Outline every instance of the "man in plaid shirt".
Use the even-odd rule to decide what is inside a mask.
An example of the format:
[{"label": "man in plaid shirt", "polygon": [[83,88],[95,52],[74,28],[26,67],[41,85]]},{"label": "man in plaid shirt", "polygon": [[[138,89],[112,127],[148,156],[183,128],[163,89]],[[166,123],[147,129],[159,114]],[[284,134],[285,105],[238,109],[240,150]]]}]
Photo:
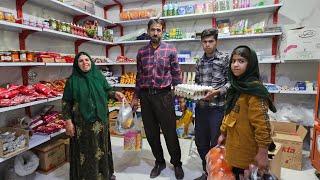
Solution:
[{"label": "man in plaid shirt", "polygon": [[176,122],[173,98],[173,94],[171,90],[171,86],[175,86],[181,82],[181,72],[179,64],[177,60],[177,52],[175,47],[171,45],[161,41],[164,24],[163,20],[150,20],[148,24],[148,33],[151,38],[150,42],[139,50],[137,56],[137,68],[136,91],[135,95],[131,104],[135,110],[138,96],[141,104],[142,119],[148,142],[151,147],[154,156],[156,160],[155,165],[150,174],[150,178],[156,178],[166,166],[160,139],[160,127],[164,136],[169,153],[171,157],[170,161],[174,166],[175,175],[177,179],[183,179],[184,175],[181,159],[181,151],[176,131]]},{"label": "man in plaid shirt", "polygon": [[207,29],[202,32],[201,37],[201,41],[204,52],[204,54],[201,59],[197,62],[196,69],[196,76],[195,80],[196,84],[201,85],[210,86],[214,88],[214,90],[207,92],[206,97],[203,99],[197,102],[195,112],[195,141],[197,146],[198,152],[201,158],[204,172],[201,177],[197,178],[199,180],[207,180],[206,166],[206,162],[205,157],[209,150],[217,144],[217,140],[220,134],[220,126],[222,122],[224,114],[224,109],[225,95],[227,90],[230,85],[227,81],[228,68],[229,64],[229,57],[228,55],[217,50],[217,43],[218,31],[215,29]]}]

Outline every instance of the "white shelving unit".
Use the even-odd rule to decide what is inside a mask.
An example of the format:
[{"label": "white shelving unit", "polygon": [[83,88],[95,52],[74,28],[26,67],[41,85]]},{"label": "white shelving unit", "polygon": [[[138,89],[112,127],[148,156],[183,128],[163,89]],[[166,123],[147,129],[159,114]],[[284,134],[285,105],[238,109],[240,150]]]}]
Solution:
[{"label": "white shelving unit", "polygon": [[51,98],[35,101],[27,103],[21,104],[14,106],[4,107],[0,108],[0,113],[3,112],[11,111],[14,110],[23,108],[33,106],[40,104],[44,104],[45,103],[54,101],[62,99],[62,96],[58,96],[58,97]]},{"label": "white shelving unit", "polygon": [[85,11],[78,8],[56,0],[28,0],[31,2],[43,7],[67,14],[75,16],[78,15],[86,15],[88,16],[87,19],[94,20],[98,20],[99,22],[99,24],[104,25],[102,26],[113,24],[113,22],[111,21],[95,15]]},{"label": "white shelving unit", "polygon": [[[283,5],[281,2],[280,4],[276,4],[260,6],[255,7],[243,8],[221,11],[205,13],[197,14],[188,14],[184,15],[168,16],[160,17],[160,19],[162,19],[166,21],[178,21],[191,20],[195,20],[209,18],[215,17],[218,18],[227,18],[233,16],[245,15],[249,14],[270,13],[274,12],[278,9]],[[154,19],[157,17],[153,17],[149,19],[129,20],[125,21],[121,21],[115,22],[124,26],[142,25],[147,24],[150,19]]]},{"label": "white shelving unit", "polygon": [[[30,139],[29,140],[29,144],[28,148],[24,149],[26,150],[21,150],[19,153],[19,154],[24,152],[37,146],[49,141],[50,140],[54,137],[64,133],[65,131],[65,129],[62,129],[61,131],[54,133],[50,135],[42,135],[36,134],[32,135]],[[0,158],[0,163],[1,163],[13,157],[14,157],[13,155],[12,157],[2,158]]]},{"label": "white shelving unit", "polygon": [[40,28],[24,25],[22,24],[14,23],[6,21],[0,20],[0,30],[10,31],[14,31],[21,32],[23,30],[29,30],[38,31],[42,31],[42,29]]},{"label": "white shelving unit", "polygon": [[152,17],[149,19],[139,19],[135,20],[119,21],[114,23],[119,24],[121,24],[123,26],[130,26],[139,25],[143,25],[147,24],[150,19],[156,19],[156,17]]},{"label": "white shelving unit", "polygon": [[135,86],[135,84],[116,84],[112,85],[112,87],[116,87],[127,88],[134,88]]},{"label": "white shelving unit", "polygon": [[86,40],[91,43],[93,43],[105,45],[111,45],[114,43],[110,42],[104,41],[91,38],[81,36],[68,33],[57,31],[49,29],[42,29],[44,30],[40,33],[43,35],[49,36],[53,36],[59,38],[71,40],[77,40],[79,39]]},{"label": "white shelving unit", "polygon": [[29,66],[45,66],[45,63],[41,62],[0,62],[0,67],[13,67],[18,66],[16,67]]},{"label": "white shelving unit", "polygon": [[217,18],[225,18],[233,16],[238,16],[252,14],[269,13],[275,12],[277,10],[282,6],[283,6],[282,2],[281,4],[276,4],[261,6],[245,8],[242,8],[230,10],[220,11],[214,12],[214,16]]},{"label": "white shelving unit", "polygon": [[279,90],[277,91],[269,91],[269,93],[274,94],[290,94],[305,95],[315,95],[317,94],[316,91],[292,91],[286,90],[288,91],[283,90]]},{"label": "white shelving unit", "polygon": [[[220,36],[219,35],[218,40],[225,40],[240,39],[244,39],[261,38],[265,38],[282,35],[282,32],[273,32],[271,33],[251,34],[237,35]],[[149,40],[136,40],[132,41],[125,41],[115,42],[115,44],[123,44],[127,45],[136,44],[144,44],[149,42]],[[186,39],[178,39],[162,40],[165,42],[200,42],[200,39],[190,38]]]},{"label": "white shelving unit", "polygon": [[167,21],[174,21],[191,20],[196,20],[201,19],[210,18],[214,16],[214,13],[212,12],[208,12],[210,13],[193,14],[180,15],[174,16],[167,16],[161,17],[159,18]]}]

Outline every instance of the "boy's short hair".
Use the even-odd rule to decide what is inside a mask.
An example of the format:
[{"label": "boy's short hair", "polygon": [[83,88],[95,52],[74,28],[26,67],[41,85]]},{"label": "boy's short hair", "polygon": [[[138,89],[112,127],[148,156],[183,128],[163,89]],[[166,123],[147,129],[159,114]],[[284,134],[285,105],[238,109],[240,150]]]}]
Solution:
[{"label": "boy's short hair", "polygon": [[212,36],[213,36],[216,41],[217,41],[218,35],[218,30],[213,28],[209,28],[211,29],[206,29],[202,31],[201,35],[201,39],[202,41],[205,37]]}]

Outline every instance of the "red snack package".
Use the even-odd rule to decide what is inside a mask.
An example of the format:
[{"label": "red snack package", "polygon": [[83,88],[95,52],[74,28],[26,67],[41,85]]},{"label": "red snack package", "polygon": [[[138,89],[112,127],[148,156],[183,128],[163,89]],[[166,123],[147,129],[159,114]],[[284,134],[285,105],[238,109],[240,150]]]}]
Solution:
[{"label": "red snack package", "polygon": [[17,90],[10,90],[12,91],[7,90],[6,92],[2,92],[0,95],[0,99],[10,99],[18,95],[19,93],[19,91]]},{"label": "red snack package", "polygon": [[37,92],[41,93],[47,96],[50,95],[50,94],[52,90],[43,84],[39,83],[38,83],[34,85],[34,89],[35,88]]},{"label": "red snack package", "polygon": [[5,107],[12,106],[12,100],[10,99],[0,99],[0,107]]},{"label": "red snack package", "polygon": [[7,89],[10,91],[15,90],[19,90],[17,89],[21,88],[21,85],[19,85],[9,84]]},{"label": "red snack package", "polygon": [[20,89],[20,93],[24,95],[32,95],[35,91],[36,90],[32,87],[34,86],[29,85],[27,86],[22,86]]},{"label": "red snack package", "polygon": [[18,95],[20,96],[17,96],[12,99],[12,103],[13,105],[17,105],[20,104],[25,103],[26,99],[26,96],[22,95]]}]

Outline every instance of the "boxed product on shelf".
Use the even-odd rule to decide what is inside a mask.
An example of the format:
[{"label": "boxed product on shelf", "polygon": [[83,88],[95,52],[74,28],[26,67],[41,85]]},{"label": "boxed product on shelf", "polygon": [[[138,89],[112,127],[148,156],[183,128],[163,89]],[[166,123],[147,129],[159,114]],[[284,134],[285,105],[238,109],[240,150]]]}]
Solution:
[{"label": "boxed product on shelf", "polygon": [[217,27],[219,32],[219,36],[227,35],[228,37],[230,34],[230,19],[223,19],[221,20],[217,20]]},{"label": "boxed product on shelf", "polygon": [[290,169],[301,170],[302,168],[302,156],[303,140],[307,133],[307,131],[303,126],[299,125],[297,130],[297,126],[295,123],[283,122],[272,121],[271,124],[272,129],[273,133],[272,139],[276,142],[282,144],[282,150],[281,167],[289,168]]},{"label": "boxed product on shelf", "polygon": [[47,173],[57,168],[61,165],[66,161],[65,146],[64,141],[60,139],[58,140],[56,140],[48,142],[37,147],[32,150],[38,155],[39,159],[39,165],[38,170],[41,172]]},{"label": "boxed product on shelf", "polygon": [[35,52],[31,51],[19,50],[10,50],[6,51],[0,51],[0,62],[32,62],[36,61],[35,57],[34,56]]},{"label": "boxed product on shelf", "polygon": [[0,20],[3,20],[14,23],[16,20],[15,15],[14,14],[10,12],[2,11],[0,9]]},{"label": "boxed product on shelf", "polygon": [[127,56],[120,56],[122,55],[118,56],[117,57],[116,61],[119,62],[123,63],[126,62],[135,62],[135,60],[131,58],[125,57]]},{"label": "boxed product on shelf", "polygon": [[2,127],[1,129],[0,127],[0,157],[12,157],[27,149],[29,145],[29,131],[17,128],[6,127]]},{"label": "boxed product on shelf", "polygon": [[287,31],[286,34],[286,39],[285,46],[283,49],[284,55],[284,59],[287,60],[305,60],[320,59],[320,48],[319,44],[320,40],[320,28],[318,27],[304,27],[302,28],[292,29]]}]

